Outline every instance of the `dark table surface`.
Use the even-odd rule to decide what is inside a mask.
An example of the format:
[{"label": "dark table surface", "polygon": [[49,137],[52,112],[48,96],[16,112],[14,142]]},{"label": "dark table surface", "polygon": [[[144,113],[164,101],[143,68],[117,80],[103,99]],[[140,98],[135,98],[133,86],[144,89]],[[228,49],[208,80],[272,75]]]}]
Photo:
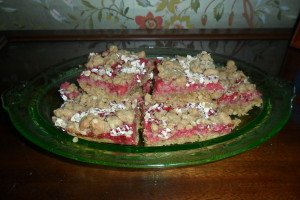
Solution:
[{"label": "dark table surface", "polygon": [[[275,136],[260,146],[241,154],[219,161],[202,165],[164,169],[127,169],[90,165],[65,159],[51,154],[35,146],[22,137],[13,126],[6,112],[2,108],[0,115],[0,199],[300,199],[300,103],[298,95],[295,100],[292,116],[286,126]],[[297,65],[300,61],[300,54],[299,50],[292,49],[288,52],[282,77],[292,80],[299,69]],[[5,78],[4,83],[1,87],[2,92],[9,83],[15,80],[15,76],[0,76]],[[1,66],[1,72],[5,71],[5,66]]]}]

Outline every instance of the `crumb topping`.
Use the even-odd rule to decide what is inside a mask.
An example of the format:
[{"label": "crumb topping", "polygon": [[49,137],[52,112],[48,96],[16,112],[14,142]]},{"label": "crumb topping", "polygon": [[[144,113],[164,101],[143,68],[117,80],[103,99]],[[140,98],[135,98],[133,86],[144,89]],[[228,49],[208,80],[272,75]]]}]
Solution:
[{"label": "crumb topping", "polygon": [[159,71],[159,75],[162,79],[171,80],[175,80],[175,84],[182,86],[182,82],[187,87],[194,84],[202,84],[217,83],[219,80],[219,73],[215,66],[211,57],[207,52],[203,51],[202,53],[194,57],[190,55],[188,55],[185,57],[178,56],[174,59],[163,60],[160,67],[158,67]]},{"label": "crumb topping", "polygon": [[129,67],[125,67],[121,69],[121,72],[126,73],[141,74],[145,74],[146,72],[145,66],[145,62],[141,62],[140,60],[135,60],[130,62],[130,66]]},{"label": "crumb topping", "polygon": [[110,103],[111,108],[100,109],[102,108],[95,108],[93,107],[88,109],[87,111],[83,112],[79,112],[73,115],[70,120],[73,122],[80,122],[81,119],[86,116],[90,114],[102,116],[107,116],[119,110],[124,109],[126,108],[124,104],[120,103],[112,103],[114,102]]},{"label": "crumb topping", "polygon": [[88,60],[87,66],[87,70],[83,71],[82,74],[84,76],[90,76],[91,72],[94,73],[98,74],[100,76],[104,75],[111,76],[113,75],[114,69],[120,69],[121,72],[131,74],[145,74],[146,72],[145,66],[147,62],[147,60],[143,58],[145,57],[145,52],[139,52],[135,54],[131,52],[123,50],[118,50],[117,46],[112,46],[109,50],[105,52],[101,55],[97,53],[90,53]]},{"label": "crumb topping", "polygon": [[87,68],[81,73],[81,77],[78,81],[88,80],[90,79],[94,81],[102,81],[108,83],[120,85],[129,84],[136,82],[142,84],[144,76],[147,72],[146,68],[152,65],[147,58],[145,60],[145,52],[142,51],[137,53],[133,53],[128,51],[120,50],[115,46],[106,51],[101,54],[95,53],[90,54],[88,63],[86,64]]}]

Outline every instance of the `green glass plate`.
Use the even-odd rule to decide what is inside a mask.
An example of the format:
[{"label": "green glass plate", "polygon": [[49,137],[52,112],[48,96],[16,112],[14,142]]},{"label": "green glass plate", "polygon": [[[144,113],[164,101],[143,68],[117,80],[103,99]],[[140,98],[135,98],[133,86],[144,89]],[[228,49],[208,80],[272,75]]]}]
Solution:
[{"label": "green glass plate", "polygon": [[[58,93],[59,86],[62,82],[69,81],[74,82],[84,67],[80,64],[86,63],[87,55],[85,55],[57,65],[39,75],[33,79],[2,94],[2,102],[3,106],[8,112],[12,122],[19,132],[30,141],[40,147],[52,153],[71,159],[83,162],[108,166],[138,168],[157,168],[183,166],[199,164],[220,160],[240,153],[248,150],[266,141],[278,132],[287,122],[290,116],[292,108],[292,102],[294,95],[294,88],[284,81],[269,76],[255,67],[240,61],[236,61],[238,67],[256,84],[258,89],[263,95],[263,106],[252,110],[247,116],[241,118],[242,123],[230,134],[206,141],[179,145],[156,147],[132,146],[99,143],[82,140],[81,139],[76,143],[72,142],[73,137],[68,135],[54,126],[51,120],[52,112],[61,105],[62,101]],[[136,51],[141,50],[145,50],[148,56],[156,57],[161,56],[173,57],[175,55],[196,55],[200,51],[195,51],[180,49],[148,48],[144,49],[133,49]],[[228,57],[217,55],[212,55],[217,64],[222,65],[228,60]]]}]

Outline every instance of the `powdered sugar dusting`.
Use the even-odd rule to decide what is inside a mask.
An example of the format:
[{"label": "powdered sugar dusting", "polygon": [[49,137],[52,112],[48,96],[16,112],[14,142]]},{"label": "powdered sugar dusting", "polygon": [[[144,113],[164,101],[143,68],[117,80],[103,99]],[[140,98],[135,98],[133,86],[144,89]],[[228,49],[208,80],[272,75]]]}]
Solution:
[{"label": "powdered sugar dusting", "polygon": [[123,125],[125,126],[118,127],[114,129],[111,130],[110,133],[111,136],[119,136],[123,135],[127,137],[131,137],[131,136],[133,133],[132,127],[131,127],[127,125]]},{"label": "powdered sugar dusting", "polygon": [[83,117],[84,117],[90,114],[97,115],[108,116],[110,114],[115,112],[119,110],[125,109],[127,107],[124,104],[120,103],[115,103],[111,102],[110,105],[112,107],[103,109],[100,108],[97,108],[93,107],[88,109],[88,110],[84,112],[80,112],[76,113],[71,117],[70,121],[79,123]]},{"label": "powdered sugar dusting", "polygon": [[121,70],[121,72],[126,73],[132,74],[130,73],[139,74],[145,74],[146,72],[145,66],[145,62],[141,62],[138,58],[137,60],[134,60],[130,62],[130,67],[123,67]]},{"label": "powdered sugar dusting", "polygon": [[64,120],[60,118],[56,118],[54,124],[55,122],[55,126],[60,127],[64,129],[67,125],[67,124]]},{"label": "powdered sugar dusting", "polygon": [[[177,59],[181,65],[184,69],[184,72],[188,80],[188,82],[186,84],[187,87],[191,85],[192,84],[198,83],[202,84],[217,83],[219,79],[219,77],[215,75],[211,75],[207,76],[202,73],[197,73],[192,71],[191,68],[191,64],[192,62],[196,62],[197,63],[197,67],[204,69],[212,68],[216,68],[215,67],[212,60],[206,58],[211,56],[206,52],[202,52],[200,55],[200,57],[192,57],[191,55],[187,55],[187,57],[178,57]],[[205,57],[205,59],[203,58],[202,57]]]}]

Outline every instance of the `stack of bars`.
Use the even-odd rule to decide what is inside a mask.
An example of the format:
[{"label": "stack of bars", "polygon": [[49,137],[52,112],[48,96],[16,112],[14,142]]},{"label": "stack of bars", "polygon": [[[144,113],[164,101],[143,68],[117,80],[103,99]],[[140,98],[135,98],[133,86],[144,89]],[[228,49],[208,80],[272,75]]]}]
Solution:
[{"label": "stack of bars", "polygon": [[145,52],[133,53],[122,50],[118,50],[116,46],[111,46],[108,50],[100,54],[96,53],[91,53],[86,64],[86,68],[77,79],[79,89],[75,84],[67,83],[62,84],[59,91],[64,101],[63,105],[58,109],[54,110],[53,120],[56,126],[60,127],[70,134],[76,137],[95,141],[131,145],[137,145],[139,141],[138,129],[140,129],[141,115],[141,108],[143,101],[144,91],[148,91],[151,83],[152,72],[154,67],[154,62],[145,58]]},{"label": "stack of bars", "polygon": [[[130,145],[136,145],[155,146],[177,144],[206,140],[230,133],[241,122],[237,117],[245,115],[255,106],[261,106],[262,102],[261,95],[256,89],[255,85],[251,83],[242,71],[237,70],[234,61],[229,60],[225,67],[216,67],[209,53],[203,52],[194,57],[188,55],[184,57],[178,56],[174,58],[146,58],[145,51],[135,53],[123,50],[118,50],[116,46],[112,46],[101,54],[91,53],[86,64],[86,68],[77,79],[79,87],[72,83],[63,83],[59,91],[64,101],[61,107],[54,111],[53,121],[55,126],[59,127],[75,137],[94,141]],[[139,138],[138,130],[142,130],[142,134]]]}]

